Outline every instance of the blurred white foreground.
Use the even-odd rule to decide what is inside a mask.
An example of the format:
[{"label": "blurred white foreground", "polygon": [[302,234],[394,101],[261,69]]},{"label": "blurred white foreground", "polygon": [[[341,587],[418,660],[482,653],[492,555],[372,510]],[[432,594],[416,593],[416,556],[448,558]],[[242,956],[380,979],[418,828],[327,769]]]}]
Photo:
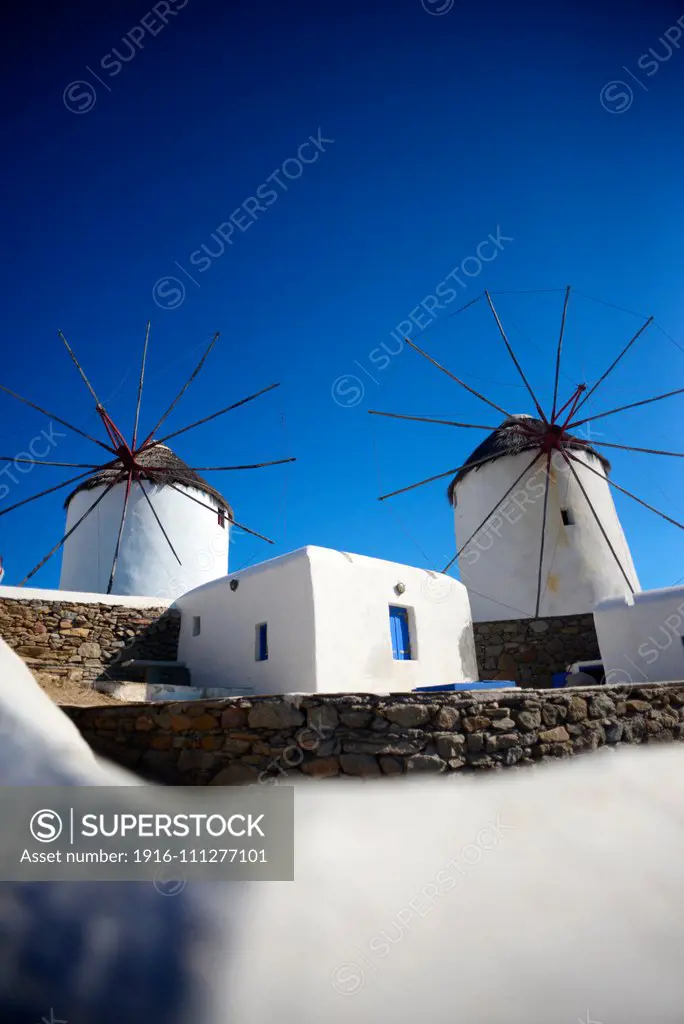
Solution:
[{"label": "blurred white foreground", "polygon": [[[34,1024],[42,1019],[78,1024],[380,1024],[591,1024],[681,1024],[683,985],[680,966],[684,929],[681,910],[684,834],[681,796],[684,749],[673,746],[605,751],[550,766],[485,775],[362,783],[346,780],[301,784],[296,793],[296,883],[193,885],[171,898],[144,883],[0,885],[0,1022]],[[134,777],[96,761],[70,722],[42,692],[19,659],[0,641],[0,766],[2,784],[136,784]]]}]

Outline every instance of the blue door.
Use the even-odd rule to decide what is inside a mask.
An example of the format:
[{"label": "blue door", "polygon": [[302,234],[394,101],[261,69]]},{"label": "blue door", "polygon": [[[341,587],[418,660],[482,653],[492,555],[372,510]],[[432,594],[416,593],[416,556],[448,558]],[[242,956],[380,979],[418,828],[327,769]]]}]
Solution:
[{"label": "blue door", "polygon": [[408,609],[403,607],[395,606],[389,606],[390,630],[393,655],[394,660],[411,660],[410,635],[409,628]]}]

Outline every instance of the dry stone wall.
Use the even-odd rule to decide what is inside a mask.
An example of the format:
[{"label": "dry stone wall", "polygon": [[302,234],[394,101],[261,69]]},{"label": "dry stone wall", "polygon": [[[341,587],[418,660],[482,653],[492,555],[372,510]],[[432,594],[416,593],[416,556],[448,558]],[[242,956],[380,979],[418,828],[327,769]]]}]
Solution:
[{"label": "dry stone wall", "polygon": [[684,683],[646,686],[627,685],[557,690],[475,691],[468,693],[372,695],[364,694],[288,696],[96,708],[64,708],[95,751],[156,781],[188,785],[222,785],[279,781],[287,778],[372,777],[498,769],[569,756],[607,745],[678,740],[684,738]]},{"label": "dry stone wall", "polygon": [[569,664],[582,660],[600,660],[600,655],[593,614],[533,619],[520,619],[474,623],[475,643],[480,679],[513,680],[522,686],[551,687],[551,675],[565,670]]},{"label": "dry stone wall", "polygon": [[36,675],[56,675],[66,681],[89,683],[99,678],[121,678],[125,675],[119,663],[129,659],[176,660],[181,616],[178,612],[164,607],[137,608],[101,603],[78,603],[55,600],[44,601],[0,598],[0,635],[22,658]]}]

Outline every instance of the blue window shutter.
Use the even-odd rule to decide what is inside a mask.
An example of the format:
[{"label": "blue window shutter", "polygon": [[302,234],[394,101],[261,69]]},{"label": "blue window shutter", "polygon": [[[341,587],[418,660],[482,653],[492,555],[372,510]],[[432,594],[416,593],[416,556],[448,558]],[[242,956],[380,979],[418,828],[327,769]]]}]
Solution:
[{"label": "blue window shutter", "polygon": [[411,660],[410,635],[409,626],[408,609],[404,607],[394,606],[390,606],[389,610],[390,622],[390,633],[392,645],[393,658],[396,660]]}]

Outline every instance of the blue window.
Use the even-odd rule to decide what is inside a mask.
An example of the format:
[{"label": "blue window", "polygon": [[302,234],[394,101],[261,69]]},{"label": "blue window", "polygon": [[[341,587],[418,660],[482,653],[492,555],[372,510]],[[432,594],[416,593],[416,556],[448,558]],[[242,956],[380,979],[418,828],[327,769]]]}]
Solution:
[{"label": "blue window", "polygon": [[256,661],[263,661],[268,660],[268,646],[267,623],[261,623],[256,626]]},{"label": "blue window", "polygon": [[390,629],[393,657],[396,660],[411,660],[412,656],[411,652],[409,622],[408,609],[404,607],[394,606],[389,606]]}]

